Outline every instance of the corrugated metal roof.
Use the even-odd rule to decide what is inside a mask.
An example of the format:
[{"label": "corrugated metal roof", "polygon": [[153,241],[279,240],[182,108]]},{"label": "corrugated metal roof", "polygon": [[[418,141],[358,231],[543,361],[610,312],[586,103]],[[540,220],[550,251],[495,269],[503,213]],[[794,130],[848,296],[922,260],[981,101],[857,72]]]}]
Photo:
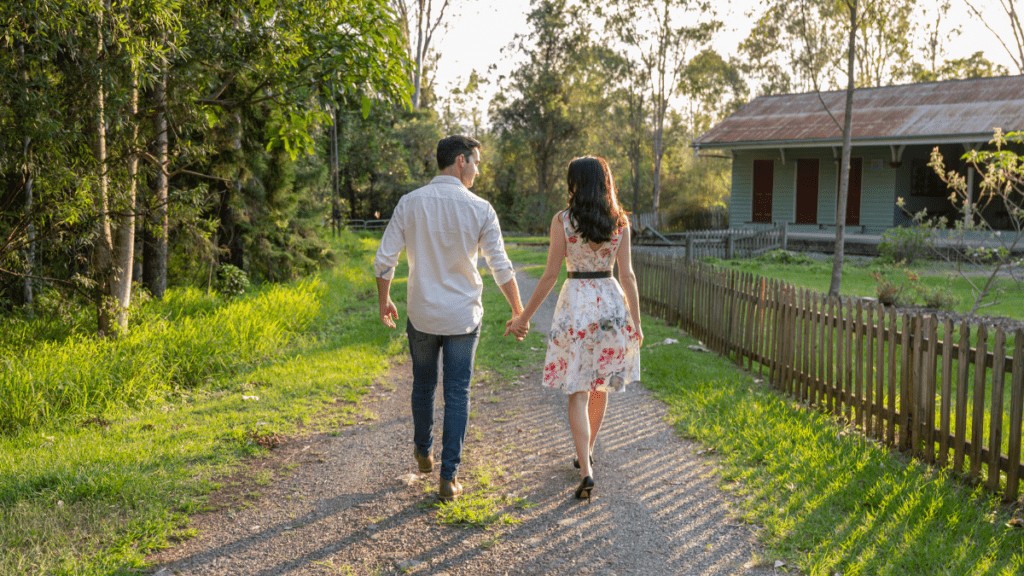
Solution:
[{"label": "corrugated metal roof", "polygon": [[[995,126],[1007,131],[1024,129],[1024,75],[857,89],[854,94],[853,143],[891,144],[989,141]],[[696,139],[693,144],[696,148],[734,148],[776,146],[841,144],[846,91],[812,93],[758,97]]]}]

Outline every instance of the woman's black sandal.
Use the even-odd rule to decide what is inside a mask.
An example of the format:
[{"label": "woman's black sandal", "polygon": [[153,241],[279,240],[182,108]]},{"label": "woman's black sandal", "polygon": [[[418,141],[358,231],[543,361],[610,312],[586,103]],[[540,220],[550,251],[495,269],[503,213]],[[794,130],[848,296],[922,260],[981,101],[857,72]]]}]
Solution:
[{"label": "woman's black sandal", "polygon": [[[578,458],[579,457],[574,457],[573,460],[573,464],[574,468],[578,469],[580,468],[580,464]],[[590,463],[592,467],[594,464],[594,459],[592,453],[589,457]]]},{"label": "woman's black sandal", "polygon": [[585,476],[582,480],[575,492],[575,499],[590,499],[591,492],[595,485],[594,480],[589,476]]}]

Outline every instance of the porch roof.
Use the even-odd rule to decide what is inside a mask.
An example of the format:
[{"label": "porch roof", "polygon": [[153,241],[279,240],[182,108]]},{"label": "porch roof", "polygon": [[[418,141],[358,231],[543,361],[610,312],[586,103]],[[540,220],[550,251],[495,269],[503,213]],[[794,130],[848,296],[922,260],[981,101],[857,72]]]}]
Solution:
[{"label": "porch roof", "polygon": [[[971,143],[984,143],[991,140],[994,127],[1009,131],[1024,129],[1024,75],[1020,75],[857,89],[853,95],[853,145],[889,145]],[[842,145],[842,128],[846,91],[819,92],[758,97],[693,141],[693,148],[739,149],[834,146]]]}]

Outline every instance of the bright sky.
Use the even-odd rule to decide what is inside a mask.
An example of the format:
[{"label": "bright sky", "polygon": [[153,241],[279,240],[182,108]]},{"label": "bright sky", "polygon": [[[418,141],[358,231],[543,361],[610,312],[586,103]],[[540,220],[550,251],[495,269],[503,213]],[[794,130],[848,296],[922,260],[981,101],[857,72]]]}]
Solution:
[{"label": "bright sky", "polygon": [[[526,14],[529,10],[530,0],[459,0],[449,6],[447,15],[450,25],[446,31],[439,31],[433,43],[440,56],[436,76],[436,91],[441,97],[450,89],[464,85],[472,69],[493,80],[484,89],[487,103],[494,90],[493,79],[499,74],[508,74],[516,64],[515,55],[508,47],[517,33],[527,32]],[[1015,69],[1009,56],[981,23],[970,16],[962,0],[953,0],[947,22],[961,24],[963,32],[947,41],[948,57],[965,57],[980,49],[984,51],[987,58],[1005,66],[1013,73]],[[734,0],[719,5],[720,19],[726,23],[715,42],[715,48],[726,57],[734,53],[737,45],[749,31],[751,18],[747,13],[761,4],[758,0]],[[988,20],[996,24],[1001,10],[998,0],[976,0],[975,4],[993,16]],[[921,6],[927,3],[938,4],[941,0],[921,0]],[[1011,31],[1007,28],[997,31],[1009,35]],[[492,65],[496,71],[488,72]]]}]

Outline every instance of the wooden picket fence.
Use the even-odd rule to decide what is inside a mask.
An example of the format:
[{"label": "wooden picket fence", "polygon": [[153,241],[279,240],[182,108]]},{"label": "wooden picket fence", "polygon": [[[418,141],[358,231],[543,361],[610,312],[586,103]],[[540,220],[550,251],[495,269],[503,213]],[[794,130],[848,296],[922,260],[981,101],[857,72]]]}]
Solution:
[{"label": "wooden picket fence", "polygon": [[643,310],[685,329],[709,348],[765,375],[772,386],[801,402],[843,417],[869,436],[930,463],[985,482],[986,486],[1011,501],[1017,498],[1024,469],[1021,463],[1022,421],[1024,414],[1024,329],[953,316],[903,311],[864,299],[845,298],[840,301],[780,281],[722,269],[680,257],[637,252],[633,257]]}]

